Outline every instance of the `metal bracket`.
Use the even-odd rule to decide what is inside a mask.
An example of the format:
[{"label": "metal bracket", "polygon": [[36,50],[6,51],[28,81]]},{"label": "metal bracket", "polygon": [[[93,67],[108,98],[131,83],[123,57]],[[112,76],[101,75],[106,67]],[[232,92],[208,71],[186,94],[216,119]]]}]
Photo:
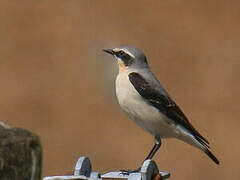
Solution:
[{"label": "metal bracket", "polygon": [[105,174],[101,175],[97,172],[92,172],[92,166],[90,161],[88,157],[80,157],[76,163],[75,167],[74,174],[69,176],[52,176],[44,177],[43,180],[83,180],[87,179],[92,180],[102,180],[113,179],[120,180],[118,179],[129,180],[164,180],[170,177],[170,173],[166,172],[160,172],[155,162],[151,160],[145,160],[139,172],[136,172],[128,174],[122,173],[121,171],[117,171],[109,172]]}]

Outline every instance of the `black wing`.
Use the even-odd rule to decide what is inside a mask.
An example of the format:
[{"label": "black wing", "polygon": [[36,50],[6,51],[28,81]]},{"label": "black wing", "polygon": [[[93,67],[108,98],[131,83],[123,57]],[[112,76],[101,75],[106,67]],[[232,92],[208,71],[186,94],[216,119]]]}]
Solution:
[{"label": "black wing", "polygon": [[160,93],[158,89],[155,88],[150,86],[148,82],[139,74],[135,72],[129,74],[129,79],[130,81],[141,96],[145,99],[152,105],[167,116],[168,117],[173,120],[178,124],[179,124],[188,130],[189,130],[192,135],[205,147],[204,151],[216,164],[220,164],[220,163],[216,157],[208,150],[209,146],[208,147],[209,142],[192,126],[184,114],[181,110],[171,98]]},{"label": "black wing", "polygon": [[130,81],[141,96],[145,99],[152,105],[167,116],[170,119],[174,120],[176,123],[181,125],[192,133],[197,140],[202,144],[207,147],[208,147],[209,142],[191,125],[187,118],[181,110],[171,98],[160,93],[159,90],[149,85],[149,83],[139,74],[135,72],[133,72],[129,74],[129,79]]}]

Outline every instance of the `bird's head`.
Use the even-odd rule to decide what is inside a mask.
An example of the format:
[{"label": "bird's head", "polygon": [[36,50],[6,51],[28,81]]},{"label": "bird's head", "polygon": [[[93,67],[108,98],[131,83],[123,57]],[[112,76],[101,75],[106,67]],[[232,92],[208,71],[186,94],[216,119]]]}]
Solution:
[{"label": "bird's head", "polygon": [[118,47],[111,49],[104,49],[103,51],[110,54],[114,56],[118,63],[119,67],[119,69],[137,69],[144,68],[148,67],[148,65],[145,54],[139,49],[133,46],[120,46],[122,47]]}]

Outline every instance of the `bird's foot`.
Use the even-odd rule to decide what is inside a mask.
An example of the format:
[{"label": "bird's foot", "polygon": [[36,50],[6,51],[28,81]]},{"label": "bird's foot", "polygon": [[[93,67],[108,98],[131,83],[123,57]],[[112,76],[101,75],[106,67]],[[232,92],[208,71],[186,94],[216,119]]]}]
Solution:
[{"label": "bird's foot", "polygon": [[140,171],[142,169],[140,168],[139,168],[135,170],[120,170],[120,174],[124,175],[128,175],[132,173],[136,173]]}]

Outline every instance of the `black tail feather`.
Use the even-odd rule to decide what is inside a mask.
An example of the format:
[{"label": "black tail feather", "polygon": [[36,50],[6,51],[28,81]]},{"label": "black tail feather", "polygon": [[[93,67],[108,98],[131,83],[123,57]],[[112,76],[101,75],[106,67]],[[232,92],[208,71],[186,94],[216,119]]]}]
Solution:
[{"label": "black tail feather", "polygon": [[218,159],[211,153],[211,151],[206,148],[204,151],[215,163],[219,165],[220,163]]},{"label": "black tail feather", "polygon": [[201,137],[196,136],[195,137],[201,144],[207,148],[210,148],[209,143],[205,141],[206,140],[199,138]]}]

